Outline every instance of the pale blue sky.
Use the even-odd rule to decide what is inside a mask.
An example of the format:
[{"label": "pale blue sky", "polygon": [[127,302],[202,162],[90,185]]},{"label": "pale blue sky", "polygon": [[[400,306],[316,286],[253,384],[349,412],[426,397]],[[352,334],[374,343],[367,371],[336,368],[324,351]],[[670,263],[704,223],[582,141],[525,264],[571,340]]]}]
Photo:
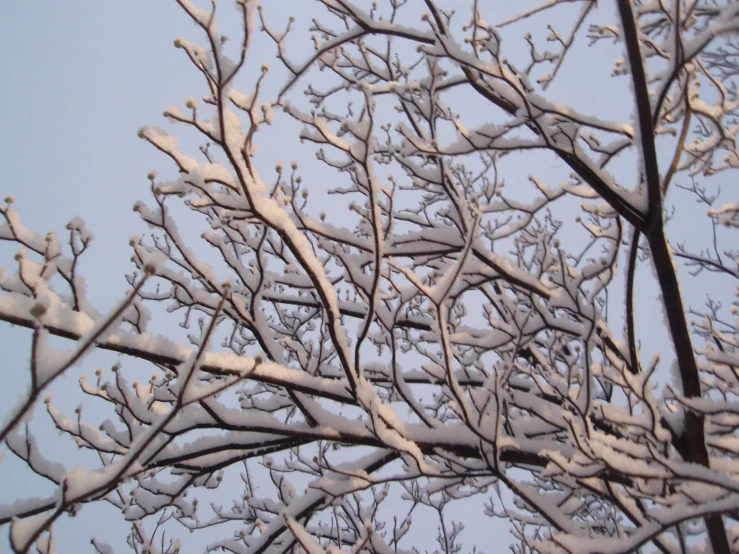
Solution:
[{"label": "pale blue sky", "polygon": [[146,173],[163,162],[160,156],[136,136],[138,127],[159,119],[163,107],[181,98],[195,83],[195,76],[186,71],[186,63],[172,45],[173,37],[189,25],[173,2],[138,0],[122,2],[32,0],[27,2],[4,2],[0,12],[0,67],[4,76],[0,83],[0,158],[5,175],[0,187],[3,197],[12,192],[25,222],[42,232],[52,227],[61,230],[71,216],[82,216],[96,237],[96,262],[105,264],[105,273],[114,277],[100,288],[91,283],[90,295],[102,301],[111,301],[110,292],[123,290],[122,274],[127,267],[126,242],[138,220],[129,207],[146,193]]},{"label": "pale blue sky", "polygon": [[[70,217],[81,216],[95,235],[94,250],[83,270],[88,280],[90,298],[104,310],[125,290],[124,273],[130,270],[127,240],[138,224],[130,205],[146,193],[146,173],[163,161],[135,135],[139,127],[158,118],[163,107],[179,99],[195,80],[172,45],[173,38],[187,23],[173,2],[130,0],[122,2],[32,0],[2,3],[0,13],[0,128],[0,164],[4,173],[0,188],[0,196],[14,195],[24,224],[42,233],[52,228],[61,233]],[[3,385],[0,389],[0,405],[14,403],[25,385],[29,332],[2,324],[0,331]],[[88,532],[79,534],[80,527],[104,529],[114,526],[125,529],[110,510],[84,510],[79,520],[61,521],[59,528],[62,551],[91,551]],[[45,491],[9,455],[0,467],[0,502]],[[63,459],[70,446],[48,430],[41,437],[55,446],[51,453]],[[7,265],[16,247],[1,244],[2,265]],[[97,356],[88,360],[90,373],[97,364],[109,365],[113,359]],[[0,534],[0,553],[8,550],[6,530]],[[56,390],[72,390],[75,384],[71,378]]]}]

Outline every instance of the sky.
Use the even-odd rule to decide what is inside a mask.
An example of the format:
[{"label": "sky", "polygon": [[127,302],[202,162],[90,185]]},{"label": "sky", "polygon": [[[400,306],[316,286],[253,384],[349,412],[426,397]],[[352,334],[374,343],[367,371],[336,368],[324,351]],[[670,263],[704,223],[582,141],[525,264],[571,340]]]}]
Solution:
[{"label": "sky", "polygon": [[[4,174],[0,184],[0,200],[11,194],[25,224],[42,233],[54,228],[61,234],[65,225],[74,215],[83,218],[96,239],[82,269],[88,281],[88,298],[101,313],[108,309],[126,290],[125,274],[131,270],[128,242],[132,234],[146,231],[131,207],[135,201],[149,197],[147,174],[154,169],[165,175],[173,170],[162,155],[136,135],[145,124],[162,124],[162,110],[202,91],[201,82],[182,52],[172,47],[175,36],[197,36],[193,26],[173,0],[128,0],[124,2],[33,0],[0,2],[0,117],[0,165]],[[30,332],[0,323],[0,368],[3,384],[0,388],[0,406],[14,402],[23,390]],[[0,466],[0,504],[29,491],[21,471],[8,456]],[[309,166],[314,162],[305,151],[295,150],[286,154],[280,136],[266,134],[259,144],[276,158]],[[76,533],[83,521],[62,523],[58,539],[70,547],[89,539]],[[101,512],[82,511],[85,525],[121,526],[113,511]],[[614,100],[617,86],[598,97],[581,97],[583,106],[612,101],[614,113],[624,113],[629,107]],[[114,357],[96,354],[84,362],[91,368],[111,364]],[[0,267],[11,261],[16,247],[0,243]],[[298,2],[273,2],[276,16],[287,3],[293,11]],[[62,452],[66,447],[53,435],[44,436]],[[662,318],[644,308],[645,321]],[[62,382],[59,391],[72,390],[74,381]],[[0,553],[5,547],[5,536],[0,532]],[[567,71],[582,72],[587,70],[581,66]],[[656,351],[662,339],[655,333]]]},{"label": "sky", "polygon": [[[163,107],[179,99],[194,80],[171,42],[187,23],[173,2],[138,0],[119,2],[34,0],[26,2],[3,2],[0,8],[0,69],[5,77],[0,81],[0,164],[4,170],[0,196],[13,195],[24,224],[42,233],[54,228],[61,234],[67,221],[77,215],[86,221],[95,238],[89,259],[83,265],[91,301],[103,312],[122,296],[127,284],[123,276],[130,268],[127,240],[139,223],[130,206],[146,193],[146,174],[163,160],[137,137],[137,130],[147,122],[158,120]],[[0,405],[12,405],[24,389],[30,332],[1,324],[0,345],[3,385],[0,389]],[[126,530],[111,510],[83,510],[78,520],[61,520],[57,530],[62,551],[92,551],[88,536],[78,534],[80,528],[107,529],[113,526]],[[10,455],[0,465],[0,502],[47,492]],[[43,428],[41,440],[53,446],[52,455],[73,457],[68,442],[59,439],[56,432]],[[16,247],[0,245],[1,266],[11,260]],[[57,398],[77,388],[71,378],[57,387]],[[112,364],[110,357],[93,356],[85,364]],[[0,534],[0,553],[7,550],[6,530]]]},{"label": "sky", "polygon": [[[96,262],[121,279],[128,260],[123,251],[137,219],[129,206],[146,191],[146,174],[163,160],[135,134],[140,127],[159,118],[163,107],[179,99],[195,79],[186,71],[181,54],[172,47],[173,38],[186,22],[172,2],[133,1],[124,3],[84,0],[71,3],[36,0],[29,2],[4,2],[0,12],[0,66],[5,77],[0,84],[0,119],[4,131],[0,137],[0,154],[5,172],[1,187],[3,196],[12,194],[27,226],[42,230],[52,228],[61,229],[72,216],[81,216],[96,237]],[[110,293],[126,284],[108,281],[103,288],[91,285],[90,294],[95,301],[111,302]]]}]

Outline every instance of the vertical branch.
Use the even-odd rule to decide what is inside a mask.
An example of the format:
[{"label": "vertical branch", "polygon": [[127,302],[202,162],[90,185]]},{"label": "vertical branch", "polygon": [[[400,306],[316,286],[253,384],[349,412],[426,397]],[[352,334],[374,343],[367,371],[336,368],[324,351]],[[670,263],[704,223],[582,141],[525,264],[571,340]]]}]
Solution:
[{"label": "vertical branch", "polygon": [[[645,230],[656,271],[679,368],[683,393],[687,398],[696,398],[701,396],[699,369],[694,355],[675,268],[668,243],[664,233],[664,223],[662,211],[662,193],[657,161],[651,112],[645,67],[640,52],[640,42],[630,0],[617,0],[631,72],[640,134],[640,149],[642,154],[644,177],[646,181],[649,205]],[[709,468],[709,457],[705,441],[704,416],[688,409],[684,417],[684,437],[687,442],[687,460]],[[712,547],[715,553],[729,552],[728,538],[720,515],[705,516],[705,522]]]},{"label": "vertical branch", "polygon": [[630,0],[618,0],[619,15],[621,19],[634,92],[639,131],[639,148],[642,154],[644,178],[646,182],[649,205],[646,224],[647,229],[662,226],[662,209],[660,183],[649,95],[645,70],[640,50],[640,43],[639,36],[631,6]]},{"label": "vertical branch", "polygon": [[627,368],[634,374],[639,373],[638,356],[635,333],[634,306],[634,286],[637,258],[638,260],[638,246],[640,237],[640,233],[638,229],[634,229],[632,236],[626,277],[627,281],[626,288],[626,315],[627,335],[629,348],[630,364]]}]

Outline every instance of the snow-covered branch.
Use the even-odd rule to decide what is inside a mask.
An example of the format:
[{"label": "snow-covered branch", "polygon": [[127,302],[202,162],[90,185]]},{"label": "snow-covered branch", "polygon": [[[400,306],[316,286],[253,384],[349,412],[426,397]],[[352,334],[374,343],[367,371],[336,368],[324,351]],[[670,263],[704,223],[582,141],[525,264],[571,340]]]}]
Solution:
[{"label": "snow-covered branch", "polygon": [[[234,12],[243,32],[237,41],[220,35],[224,4],[176,0],[201,33],[202,44],[181,37],[174,42],[203,79],[204,96],[165,110],[169,128],[145,127],[138,134],[170,163],[171,180],[149,174],[150,198],[134,205],[148,232],[130,239],[133,266],[123,300],[104,316],[89,304],[79,262],[93,238],[79,219],[69,223],[66,244],[53,231],[44,236],[24,226],[11,197],[0,208],[0,238],[22,249],[0,274],[0,320],[29,329],[28,394],[4,417],[0,442],[56,493],[0,504],[0,525],[8,524],[14,552],[52,551],[54,521],[84,504],[106,502],[132,524],[128,542],[135,551],[178,552],[180,528],[222,533],[207,548],[238,553],[467,551],[490,544],[487,530],[471,530],[458,506],[511,522],[514,553],[655,551],[673,553],[737,550],[739,498],[737,275],[737,202],[696,182],[698,175],[713,184],[736,171],[735,2],[618,2],[618,17],[592,1],[553,1],[523,6],[517,15],[472,0],[447,11],[442,2],[385,0],[363,7],[347,0],[305,1],[310,23],[238,0]],[[112,371],[77,376],[83,402],[73,415],[47,397],[46,415],[33,412],[39,398],[79,366],[93,349],[122,354]],[[93,471],[52,459],[31,420],[47,422],[100,462]],[[612,72],[573,73],[576,58],[612,62]],[[611,99],[610,87],[623,92],[617,106],[584,100],[584,89]],[[277,152],[259,150],[261,139],[278,128]],[[650,312],[664,312],[664,339],[656,339]],[[177,128],[196,133],[202,148],[177,139]],[[703,308],[695,307],[693,289],[710,295]],[[273,162],[312,152],[317,161]],[[72,342],[73,350],[60,353],[52,336]],[[436,535],[412,522],[433,519]],[[705,208],[702,221],[685,197]],[[98,553],[112,549],[95,538]]]}]

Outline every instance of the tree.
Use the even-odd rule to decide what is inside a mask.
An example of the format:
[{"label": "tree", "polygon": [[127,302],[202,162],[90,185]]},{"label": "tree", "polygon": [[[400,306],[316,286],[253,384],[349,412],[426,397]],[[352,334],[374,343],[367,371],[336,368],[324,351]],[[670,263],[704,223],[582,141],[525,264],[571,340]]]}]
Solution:
[{"label": "tree", "polygon": [[[375,2],[368,10],[344,0],[318,0],[307,60],[299,24],[291,18],[281,32],[252,0],[236,0],[243,36],[230,41],[217,30],[215,0],[209,10],[176,0],[202,31],[204,44],[175,40],[207,84],[205,97],[165,111],[166,118],[200,134],[198,159],[182,152],[175,137],[149,126],[139,134],[173,162],[178,174],[170,182],[150,173],[151,199],[134,206],[152,234],[134,239],[129,293],[108,315],[101,315],[87,302],[77,264],[91,238],[80,220],[70,222],[66,241],[25,228],[9,198],[1,209],[0,238],[22,245],[12,272],[1,275],[0,319],[32,330],[28,392],[3,422],[0,441],[57,491],[47,498],[27,499],[0,507],[15,552],[53,551],[52,523],[84,503],[113,504],[132,525],[129,543],[136,552],[177,552],[177,526],[220,533],[209,548],[235,552],[412,551],[412,513],[437,515],[437,551],[452,553],[473,547],[455,506],[472,506],[511,521],[515,552],[739,552],[739,444],[736,437],[739,370],[737,303],[725,295],[739,276],[737,251],[726,246],[739,224],[739,204],[726,201],[719,188],[739,165],[737,146],[736,42],[739,4],[729,1],[615,2],[615,12],[594,2],[549,2],[497,21],[496,5],[425,0]],[[54,382],[96,348],[125,354],[111,372],[78,381],[89,405],[104,406],[116,421],[63,413],[46,397],[45,408],[57,428],[100,458],[100,469],[86,470],[50,461],[26,422]],[[260,133],[273,124],[290,131],[296,122],[326,171],[306,174],[296,165],[264,168],[257,147]],[[655,328],[640,322],[637,294],[655,286],[668,340],[655,346]],[[272,42],[287,82],[269,98],[269,66],[251,48],[260,29]],[[584,110],[582,88],[607,96],[614,88],[634,119],[611,121],[619,107],[605,100]],[[146,331],[168,312],[180,315],[189,347],[172,327],[165,338]],[[613,77],[573,76],[574,65],[606,60]],[[694,198],[702,208],[709,247],[694,249]],[[678,282],[680,275],[702,296],[712,291],[704,309],[692,308]],[[139,360],[148,363],[151,378],[131,382]],[[73,351],[57,352],[50,336],[74,340]],[[96,537],[97,552],[112,551]],[[189,236],[205,224],[200,240]]]}]

